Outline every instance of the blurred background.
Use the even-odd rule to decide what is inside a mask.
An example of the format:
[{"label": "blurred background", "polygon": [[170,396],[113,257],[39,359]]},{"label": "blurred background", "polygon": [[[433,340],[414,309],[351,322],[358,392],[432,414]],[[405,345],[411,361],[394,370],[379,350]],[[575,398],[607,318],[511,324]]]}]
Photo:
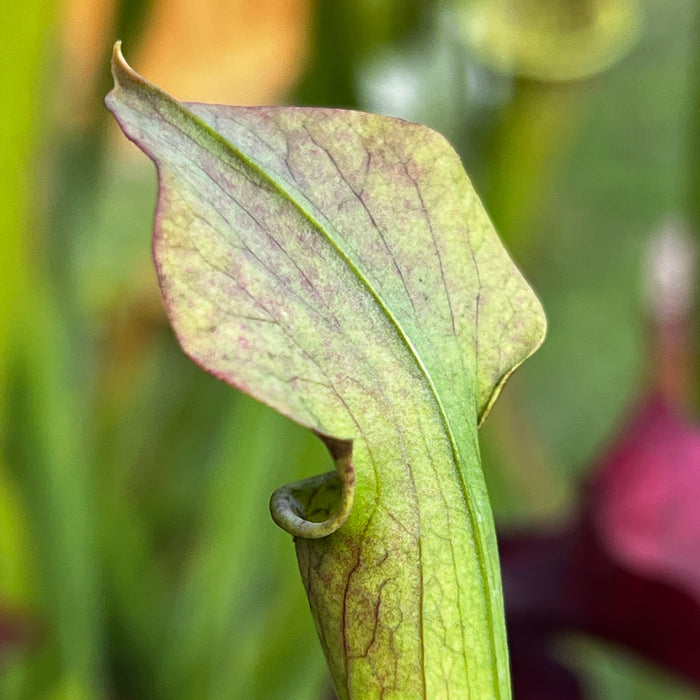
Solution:
[{"label": "blurred background", "polygon": [[[583,488],[636,405],[651,390],[688,415],[697,408],[698,386],[689,262],[700,213],[700,13],[694,0],[228,0],[31,0],[1,4],[0,25],[5,27],[0,93],[2,279],[0,283],[0,439],[0,699],[329,698],[332,692],[289,540],[268,518],[268,495],[281,484],[328,469],[329,457],[313,437],[202,372],[182,355],[166,322],[150,256],[150,234],[156,191],[153,165],[122,136],[104,108],[112,43],[122,38],[126,58],[135,69],[179,99],[230,104],[309,104],[358,108],[424,122],[445,134],[458,151],[504,241],[540,297],[548,314],[550,332],[543,348],[514,375],[482,431],[484,467],[501,533],[562,532],[589,506]],[[565,629],[556,655],[587,698],[699,698],[698,683],[648,656],[588,634]],[[664,293],[656,284],[660,253],[648,241],[670,229],[676,257],[669,276],[686,287],[671,342],[653,300]],[[697,470],[699,462],[682,455],[676,460]],[[700,561],[700,539],[688,551]]]}]

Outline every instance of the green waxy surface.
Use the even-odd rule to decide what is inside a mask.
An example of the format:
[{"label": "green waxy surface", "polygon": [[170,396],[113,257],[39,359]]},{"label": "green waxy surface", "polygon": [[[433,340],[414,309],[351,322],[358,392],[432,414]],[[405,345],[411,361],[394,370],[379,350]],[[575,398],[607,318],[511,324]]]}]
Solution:
[{"label": "green waxy surface", "polygon": [[479,462],[477,428],[508,374],[540,344],[546,326],[540,305],[505,253],[454,151],[441,136],[423,126],[367,114],[325,109],[228,107],[178,103],[129,69],[116,45],[113,66],[115,87],[106,100],[124,132],[156,162],[160,184],[153,250],[168,313],[183,349],[207,370],[321,435],[335,460],[338,472],[279,490],[271,500],[274,519],[294,535],[300,567],[319,634],[340,698],[409,697],[506,698],[510,695],[501,588],[493,523]]}]

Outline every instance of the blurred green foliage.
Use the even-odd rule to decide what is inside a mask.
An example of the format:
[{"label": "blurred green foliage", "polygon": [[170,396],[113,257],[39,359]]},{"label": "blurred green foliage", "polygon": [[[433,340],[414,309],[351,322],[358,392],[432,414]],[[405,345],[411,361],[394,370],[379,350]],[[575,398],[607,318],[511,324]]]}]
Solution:
[{"label": "blurred green foliage", "polygon": [[[4,392],[0,412],[0,618],[20,619],[20,640],[0,647],[0,698],[322,698],[330,688],[288,538],[267,517],[267,498],[278,485],[325,470],[330,459],[312,436],[203,373],[182,356],[164,319],[150,262],[150,230],[156,183],[151,165],[114,151],[112,127],[99,107],[108,83],[109,47],[115,37],[136,48],[148,32],[147,3],[119,2],[113,29],[104,42],[101,93],[92,95],[96,113],[78,128],[55,118],[63,55],[56,33],[62,14],[52,2],[0,5],[0,25],[7,28],[1,98],[3,171],[0,212],[3,279],[0,285],[0,367]],[[316,3],[307,67],[294,101],[364,108],[422,121],[446,133],[461,154],[505,241],[540,295],[549,316],[550,334],[542,350],[514,377],[483,430],[485,465],[498,519],[507,525],[563,519],[575,508],[574,489],[643,382],[647,363],[640,263],[649,234],[670,215],[698,219],[699,53],[697,8],[691,0],[644,0],[642,37],[629,55],[608,71],[584,82],[539,83],[491,71],[471,57],[460,30],[461,3],[336,1]],[[633,685],[640,664],[620,663],[591,687],[591,697],[615,697]],[[603,669],[602,652],[592,647],[580,663]],[[654,697],[674,697],[665,679]]]}]

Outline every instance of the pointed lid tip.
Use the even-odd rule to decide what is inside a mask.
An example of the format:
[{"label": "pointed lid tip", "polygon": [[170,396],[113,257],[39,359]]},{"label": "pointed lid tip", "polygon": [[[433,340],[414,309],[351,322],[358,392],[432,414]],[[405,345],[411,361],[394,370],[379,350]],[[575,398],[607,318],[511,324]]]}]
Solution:
[{"label": "pointed lid tip", "polygon": [[118,40],[114,44],[111,63],[111,68],[116,90],[130,84],[147,84],[147,81],[132,68],[125,59],[122,52],[122,41]]},{"label": "pointed lid tip", "polygon": [[113,70],[116,65],[122,65],[126,64],[122,51],[122,40],[117,40],[114,45],[113,49],[112,58],[112,64]]},{"label": "pointed lid tip", "polygon": [[122,43],[120,39],[114,43],[111,64],[112,73],[115,83],[115,87],[119,86],[120,82],[120,75],[128,65],[125,60],[122,51]]}]

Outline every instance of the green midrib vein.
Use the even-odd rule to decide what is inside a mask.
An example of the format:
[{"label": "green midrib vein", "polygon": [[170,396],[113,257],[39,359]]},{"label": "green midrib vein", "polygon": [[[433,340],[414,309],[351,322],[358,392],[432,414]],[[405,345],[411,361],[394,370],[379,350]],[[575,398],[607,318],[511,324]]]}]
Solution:
[{"label": "green midrib vein", "polygon": [[[115,82],[121,87],[120,74],[124,74],[129,82],[135,83],[148,92],[154,93],[170,107],[187,128],[178,127],[182,133],[192,139],[196,145],[202,147],[201,143],[192,136],[190,128],[195,127],[199,132],[204,132],[213,143],[226,157],[241,161],[266,182],[297,210],[329,243],[379,306],[406,347],[427,384],[437,407],[451,450],[473,532],[479,532],[480,528],[464,477],[464,468],[451,424],[438,391],[427,368],[399,321],[367,278],[341,246],[333,235],[340,236],[331,223],[326,221],[325,227],[313,213],[313,207],[306,197],[291,184],[278,181],[246,154],[235,146],[204,121],[190,112],[165,92],[132,70],[124,61],[118,43],[115,47],[115,55],[119,50],[119,62],[115,71]],[[495,662],[498,657],[495,641],[491,595],[488,572],[485,563],[485,554],[481,538],[477,536],[475,540],[483,582],[486,586],[486,599],[492,656]],[[496,687],[500,699],[500,684],[495,673]],[[207,148],[212,154],[217,155],[215,148]]]}]

